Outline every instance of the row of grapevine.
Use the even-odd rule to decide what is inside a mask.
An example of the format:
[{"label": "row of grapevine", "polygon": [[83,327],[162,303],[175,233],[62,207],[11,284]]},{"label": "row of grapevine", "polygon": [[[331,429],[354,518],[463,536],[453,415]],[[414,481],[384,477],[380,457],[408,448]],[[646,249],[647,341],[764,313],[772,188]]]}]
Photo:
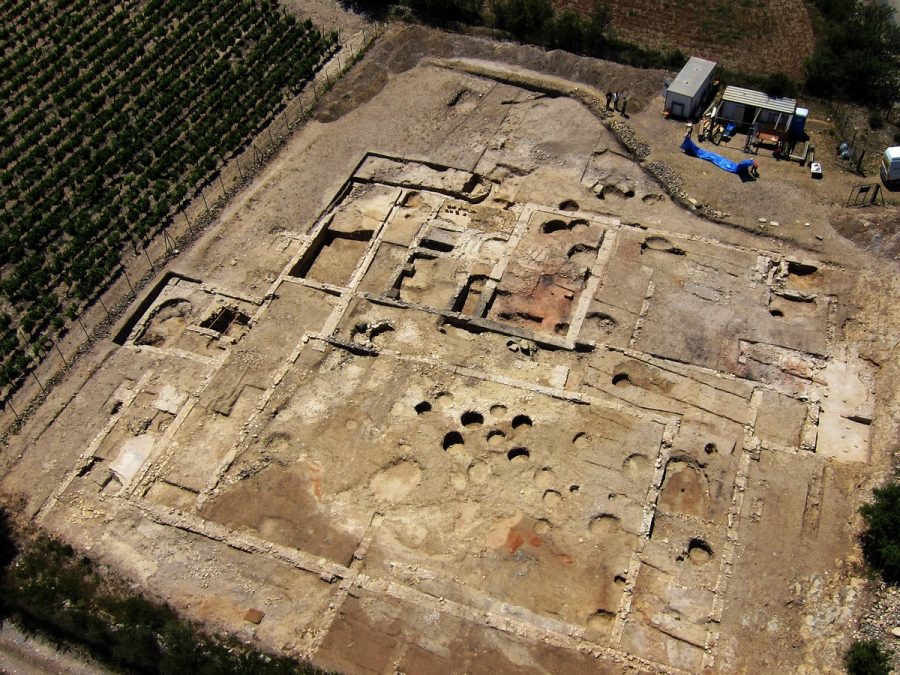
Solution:
[{"label": "row of grapevine", "polygon": [[299,22],[283,13],[275,0],[128,0],[117,4],[87,0],[1,0],[0,5],[0,126],[0,329],[0,388],[16,386],[67,325],[63,317],[74,318],[121,270],[121,258],[129,251],[136,254],[200,188],[215,178],[224,161],[243,150],[336,49],[336,35],[323,35],[309,22]]}]

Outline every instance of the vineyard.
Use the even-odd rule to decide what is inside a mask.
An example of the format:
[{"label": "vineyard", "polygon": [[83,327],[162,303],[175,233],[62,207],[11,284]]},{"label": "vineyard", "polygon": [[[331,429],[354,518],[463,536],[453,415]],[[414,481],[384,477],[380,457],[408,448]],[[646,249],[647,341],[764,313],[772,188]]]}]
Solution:
[{"label": "vineyard", "polygon": [[111,3],[82,0],[2,0],[0,6],[0,98],[4,103],[0,117],[0,187],[0,389],[13,390],[78,314],[122,269],[123,254],[138,254],[146,242],[161,231],[201,187],[214,180],[220,168],[270,122],[337,48],[336,34],[323,35],[308,21],[300,23],[280,10],[275,0],[158,0]]}]

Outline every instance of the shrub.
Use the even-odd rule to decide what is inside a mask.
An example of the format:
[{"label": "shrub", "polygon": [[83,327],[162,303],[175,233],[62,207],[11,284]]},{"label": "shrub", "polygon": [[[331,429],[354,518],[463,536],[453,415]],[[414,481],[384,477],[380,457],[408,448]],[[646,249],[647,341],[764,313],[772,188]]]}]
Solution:
[{"label": "shrub", "polygon": [[408,0],[409,5],[421,19],[438,24],[443,24],[453,21],[468,23],[476,23],[480,20],[481,0]]},{"label": "shrub", "polygon": [[844,658],[845,666],[849,675],[889,675],[891,670],[889,656],[876,640],[854,641]]},{"label": "shrub", "polygon": [[607,45],[609,28],[611,19],[609,7],[602,2],[596,2],[593,7],[588,19],[585,24],[584,31],[584,39],[585,53],[592,56],[600,56],[605,53]]},{"label": "shrub", "polygon": [[11,525],[7,514],[4,510],[0,510],[0,579],[6,573],[6,569],[15,557],[17,553],[17,547],[14,539]]},{"label": "shrub", "polygon": [[582,53],[584,49],[584,26],[579,16],[573,10],[565,10],[552,21],[549,32],[548,46],[552,48],[558,48],[574,53]]},{"label": "shrub", "polygon": [[496,17],[498,27],[507,30],[520,40],[537,44],[542,43],[553,20],[554,10],[549,0],[498,0],[494,6],[494,13]]},{"label": "shrub", "polygon": [[793,97],[797,95],[798,87],[796,83],[783,73],[777,72],[765,76],[762,81],[762,87],[768,95],[779,98],[786,97]]},{"label": "shrub", "polygon": [[897,91],[900,68],[900,28],[894,23],[890,6],[858,0],[818,0],[817,4],[826,24],[812,56],[806,63],[807,84],[810,92],[823,97],[844,99],[866,104],[886,105],[893,101]]},{"label": "shrub", "polygon": [[876,130],[883,128],[884,124],[884,119],[882,113],[877,109],[872,109],[869,113],[868,118],[868,122],[871,129]]},{"label": "shrub", "polygon": [[[3,510],[0,510],[0,584],[5,577],[7,569],[17,554],[17,548],[7,513]],[[6,618],[9,612],[8,601],[6,594],[0,592],[0,621]]]},{"label": "shrub", "polygon": [[893,583],[900,582],[900,483],[891,483],[884,487],[874,490],[874,501],[861,507],[860,511],[866,523],[867,529],[861,536],[861,544],[866,561],[875,570],[879,572],[886,582]]}]

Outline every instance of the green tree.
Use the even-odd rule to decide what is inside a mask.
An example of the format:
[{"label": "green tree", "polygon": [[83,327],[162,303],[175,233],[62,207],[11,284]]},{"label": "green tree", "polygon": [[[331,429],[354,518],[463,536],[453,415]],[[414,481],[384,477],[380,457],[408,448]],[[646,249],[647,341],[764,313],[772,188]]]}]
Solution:
[{"label": "green tree", "polygon": [[482,4],[482,0],[409,0],[410,7],[423,19],[437,23],[446,23],[452,21],[467,23],[479,23]]},{"label": "green tree", "polygon": [[8,567],[17,554],[17,548],[14,537],[12,526],[10,522],[9,517],[5,509],[0,509],[0,579],[4,576]]},{"label": "green tree", "polygon": [[762,82],[762,88],[770,96],[779,98],[796,96],[798,88],[796,83],[785,74],[781,72],[777,72],[766,75]]},{"label": "green tree", "polygon": [[[4,509],[0,509],[0,591],[4,587],[7,570],[17,554],[18,550],[9,518],[8,514]],[[0,621],[6,618],[10,609],[6,593],[0,593]]]},{"label": "green tree", "polygon": [[584,28],[584,40],[585,52],[593,56],[602,56],[606,54],[608,49],[611,16],[609,8],[604,2],[596,2],[593,7],[589,17]]},{"label": "green tree", "polygon": [[824,97],[839,98],[870,105],[886,105],[893,101],[900,90],[900,28],[893,22],[893,9],[880,3],[842,2],[835,1],[821,5],[826,24],[824,31],[811,58],[806,63],[807,83],[811,92]]},{"label": "green tree", "polygon": [[874,490],[874,501],[863,506],[860,510],[868,528],[861,536],[861,543],[865,559],[872,568],[879,572],[884,579],[890,583],[900,583],[900,483],[891,483],[884,487]]},{"label": "green tree", "polygon": [[550,25],[548,47],[563,49],[573,53],[582,53],[584,48],[585,40],[584,24],[578,14],[571,10],[565,10],[554,19]]},{"label": "green tree", "polygon": [[550,0],[498,0],[493,7],[498,27],[508,31],[521,41],[533,43],[543,43],[546,32],[553,19],[554,11]]}]

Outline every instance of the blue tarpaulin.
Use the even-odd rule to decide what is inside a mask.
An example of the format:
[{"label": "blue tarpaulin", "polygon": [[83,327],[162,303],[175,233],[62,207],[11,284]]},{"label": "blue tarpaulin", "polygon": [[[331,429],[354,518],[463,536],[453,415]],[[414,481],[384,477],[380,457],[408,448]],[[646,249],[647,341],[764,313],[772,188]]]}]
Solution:
[{"label": "blue tarpaulin", "polygon": [[686,136],[680,148],[686,153],[711,162],[722,169],[729,172],[736,173],[741,173],[748,172],[750,168],[754,165],[754,160],[744,160],[740,162],[735,162],[715,153],[703,149],[697,146],[688,135]]}]

